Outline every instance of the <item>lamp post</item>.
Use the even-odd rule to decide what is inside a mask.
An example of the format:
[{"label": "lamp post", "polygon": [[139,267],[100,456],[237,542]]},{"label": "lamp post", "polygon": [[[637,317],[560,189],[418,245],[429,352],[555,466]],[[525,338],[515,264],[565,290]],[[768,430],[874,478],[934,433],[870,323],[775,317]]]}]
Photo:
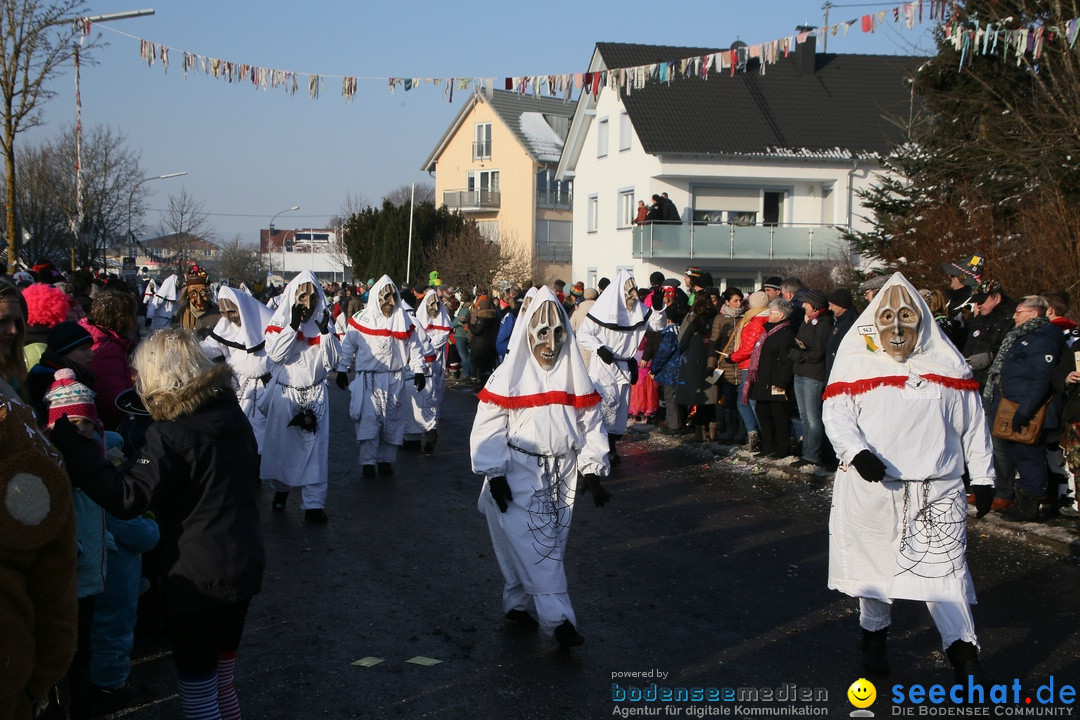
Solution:
[{"label": "lamp post", "polygon": [[187,175],[186,171],[177,172],[143,178],[133,186],[129,194],[127,209],[127,239],[129,247],[129,255],[134,255],[134,237],[132,233],[132,213],[133,197],[137,189],[142,185],[150,181],[164,179]]},{"label": "lamp post", "polygon": [[[273,239],[275,234],[274,223],[277,217],[286,212],[295,211],[300,209],[299,204],[278,212],[271,219],[268,226],[268,244],[269,268],[272,273],[273,243]],[[285,264],[284,257],[284,240],[282,246],[282,260],[281,267],[282,277],[284,281]]]}]

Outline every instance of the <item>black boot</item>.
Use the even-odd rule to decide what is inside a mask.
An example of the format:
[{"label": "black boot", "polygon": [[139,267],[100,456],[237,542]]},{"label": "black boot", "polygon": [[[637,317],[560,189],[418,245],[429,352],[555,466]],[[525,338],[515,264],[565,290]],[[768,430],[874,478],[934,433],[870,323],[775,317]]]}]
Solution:
[{"label": "black boot", "polygon": [[1014,487],[1015,502],[1003,511],[1002,515],[1005,520],[1016,522],[1035,522],[1038,518],[1038,511],[1040,498],[1028,494],[1022,490]]},{"label": "black boot", "polygon": [[616,447],[616,443],[622,436],[620,433],[619,435],[608,433],[609,451],[609,465],[613,467],[621,463],[621,457],[618,453]]},{"label": "black boot", "polygon": [[514,623],[523,629],[532,632],[536,632],[539,627],[538,621],[530,614],[524,610],[513,609],[506,614],[507,620]]},{"label": "black boot", "polygon": [[367,464],[362,466],[362,477],[367,478],[375,477],[376,473],[376,469],[375,465]]},{"label": "black boot", "polygon": [[430,454],[434,452],[437,441],[437,430],[435,429],[424,431],[422,443],[422,449],[424,454]]},{"label": "black boot", "polygon": [[314,508],[305,510],[305,522],[311,524],[326,524],[328,521],[328,517],[323,508]]},{"label": "black boot", "polygon": [[720,439],[721,444],[741,444],[746,441],[741,439],[745,436],[745,432],[741,432],[743,428],[740,417],[737,411],[725,409],[722,412],[724,427],[724,432]]},{"label": "black boot", "polygon": [[289,495],[288,491],[276,492],[273,499],[272,506],[272,511],[275,513],[280,513],[285,511],[286,507],[286,503]]},{"label": "black boot", "polygon": [[583,637],[569,620],[565,620],[562,624],[555,628],[554,633],[555,638],[559,646],[564,649],[581,645],[585,642]]},{"label": "black boot", "polygon": [[980,664],[978,660],[978,651],[975,645],[967,641],[957,640],[949,646],[946,653],[954,669],[956,683],[967,685],[970,676],[972,685],[982,686],[984,681]]},{"label": "black boot", "polygon": [[377,462],[377,471],[379,475],[388,476],[394,475],[394,471],[391,462]]},{"label": "black boot", "polygon": [[886,652],[886,646],[888,627],[881,630],[871,632],[863,628],[862,655],[863,668],[869,673],[879,675],[890,675],[890,669]]}]

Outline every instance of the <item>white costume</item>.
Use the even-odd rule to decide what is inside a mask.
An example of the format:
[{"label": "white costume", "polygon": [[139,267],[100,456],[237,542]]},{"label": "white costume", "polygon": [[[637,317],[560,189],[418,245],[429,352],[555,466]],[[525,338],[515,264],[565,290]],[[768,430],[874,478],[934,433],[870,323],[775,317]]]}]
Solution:
[{"label": "white costume", "polygon": [[[544,286],[517,320],[527,330],[517,335],[505,362],[496,369],[478,396],[480,400],[470,438],[473,471],[486,476],[477,507],[486,516],[495,553],[504,578],[503,612],[522,611],[537,614],[540,628],[549,635],[566,620],[576,626],[576,618],[568,596],[564,560],[579,473],[606,476],[608,443],[600,415],[600,398],[588,376],[565,312],[552,291]],[[557,307],[565,329],[565,341],[553,369],[544,369],[533,355],[528,328],[536,311],[549,301]],[[503,513],[490,492],[491,478],[505,477],[513,496]]]},{"label": "white costume", "polygon": [[[349,320],[337,369],[343,373],[355,364],[356,374],[349,387],[351,392],[350,415],[355,423],[360,466],[372,466],[378,463],[391,463],[396,459],[397,447],[402,444],[408,409],[406,384],[412,384],[414,375],[425,371],[425,354],[413,319],[402,306],[400,294],[390,278],[384,274],[370,290],[370,302]],[[380,295],[387,286],[393,290],[394,304],[389,317],[384,316],[379,304]]]},{"label": "white costume", "polygon": [[[326,379],[340,359],[340,346],[332,331],[321,335],[316,323],[326,308],[325,295],[312,271],[303,271],[290,281],[282,295],[283,299],[266,329],[266,355],[270,359],[272,379],[260,403],[267,419],[262,452],[261,478],[274,480],[276,490],[283,493],[292,487],[302,486],[301,509],[324,508],[327,489],[329,434],[330,421]],[[305,283],[314,284],[317,300],[310,319],[295,330],[290,327],[291,313],[299,287]],[[314,433],[289,424],[304,410],[314,413],[316,424]]]},{"label": "white costume", "polygon": [[146,308],[146,316],[150,323],[150,329],[155,330],[167,327],[172,324],[179,294],[178,287],[178,279],[176,275],[172,274],[162,282],[154,294]]},{"label": "white costume", "polygon": [[272,315],[269,309],[251,296],[223,284],[218,291],[218,300],[226,299],[237,307],[241,323],[239,327],[232,323],[223,315],[202,344],[218,347],[235,374],[237,398],[252,427],[261,453],[267,418],[259,408],[259,402],[267,388],[271,372],[271,363],[265,352],[265,329],[270,323]]},{"label": "white costume", "polygon": [[605,427],[609,434],[619,436],[626,432],[631,381],[627,360],[633,359],[647,329],[662,331],[665,324],[665,310],[655,311],[636,301],[632,311],[627,309],[625,299],[627,280],[636,284],[630,271],[620,270],[613,281],[608,285],[587,314],[578,331],[577,338],[583,349],[595,354],[600,347],[607,347],[615,355],[615,362],[608,364],[595,356],[588,369],[590,376],[603,399],[602,408]]},{"label": "white costume", "polygon": [[148,280],[143,292],[142,299],[143,307],[148,310],[150,304],[153,300],[158,288],[158,282],[152,278]]},{"label": "white costume", "polygon": [[[860,599],[862,628],[880,632],[890,624],[889,604],[896,598],[926,601],[947,649],[957,639],[977,645],[969,603],[976,599],[965,556],[967,513],[966,493],[961,478],[966,463],[974,485],[993,485],[992,449],[978,390],[967,363],[939,328],[924,300],[899,272],[892,276],[842,340],[824,395],[823,422],[841,465],[836,475],[830,523],[829,587]],[[902,363],[886,354],[875,319],[892,286],[903,286],[921,314],[914,349]],[[850,463],[862,450],[869,450],[885,464],[885,480],[868,483]]]},{"label": "white costume", "polygon": [[[428,289],[414,314],[420,335],[424,338],[422,344],[427,343],[424,350],[431,374],[423,391],[417,392],[414,386],[406,383],[406,391],[410,400],[411,412],[406,422],[405,439],[419,439],[421,435],[436,429],[440,414],[440,406],[444,395],[447,345],[453,326],[449,315],[434,289]],[[436,310],[435,316],[430,314],[430,305],[434,302]]]}]

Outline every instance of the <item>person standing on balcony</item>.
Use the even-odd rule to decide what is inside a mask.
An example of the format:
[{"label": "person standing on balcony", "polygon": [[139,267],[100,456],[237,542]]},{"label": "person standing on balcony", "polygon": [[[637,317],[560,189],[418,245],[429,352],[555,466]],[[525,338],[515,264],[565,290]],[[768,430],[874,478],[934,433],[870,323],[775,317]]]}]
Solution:
[{"label": "person standing on balcony", "polygon": [[665,192],[661,194],[662,212],[662,221],[666,223],[677,224],[681,222],[680,215],[676,206],[672,200],[667,196],[669,195]]},{"label": "person standing on balcony", "polygon": [[636,216],[634,222],[635,225],[641,225],[645,223],[649,212],[649,208],[645,206],[644,201],[640,200],[637,203]]}]

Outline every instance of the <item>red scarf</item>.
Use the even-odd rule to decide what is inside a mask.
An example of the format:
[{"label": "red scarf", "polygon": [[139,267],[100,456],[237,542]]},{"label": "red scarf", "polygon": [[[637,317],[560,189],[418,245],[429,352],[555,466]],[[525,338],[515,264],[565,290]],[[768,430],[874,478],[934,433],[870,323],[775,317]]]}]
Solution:
[{"label": "red scarf", "polygon": [[748,399],[750,386],[757,378],[759,361],[760,363],[761,352],[766,340],[782,328],[790,325],[790,320],[784,320],[763,334],[755,345],[749,360],[746,379],[740,394],[740,404],[748,404]]}]

